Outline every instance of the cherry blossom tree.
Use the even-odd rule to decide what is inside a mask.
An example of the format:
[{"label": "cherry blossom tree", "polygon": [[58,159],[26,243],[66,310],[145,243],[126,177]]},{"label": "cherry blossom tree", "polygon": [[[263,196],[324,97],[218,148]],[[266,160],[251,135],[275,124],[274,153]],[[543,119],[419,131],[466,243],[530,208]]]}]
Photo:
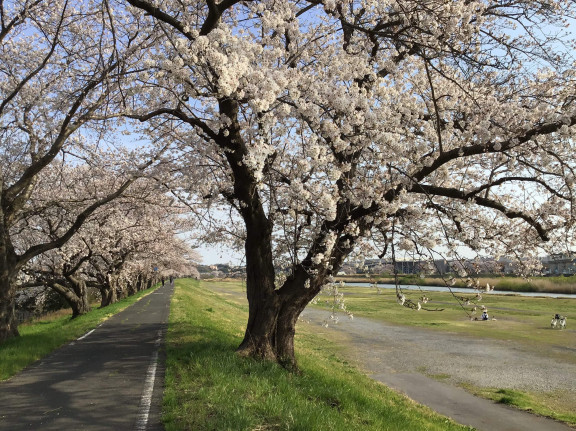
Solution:
[{"label": "cherry blossom tree", "polygon": [[[151,180],[141,179],[121,196],[97,209],[63,246],[47,251],[29,262],[24,269],[21,286],[42,284],[50,287],[63,296],[71,307],[74,317],[84,314],[90,310],[87,286],[97,288],[101,295],[101,306],[107,306],[122,298],[150,286],[155,275],[154,268],[181,274],[190,265],[194,265],[199,258],[177,234],[186,227],[185,220],[179,216],[183,209],[171,204],[173,200]],[[99,167],[81,165],[72,167],[49,167],[39,180],[29,200],[32,208],[44,208],[40,215],[27,218],[26,225],[36,227],[33,231],[23,228],[24,236],[16,242],[21,248],[37,243],[42,243],[61,236],[74,221],[75,208],[79,203],[93,199],[93,190],[108,190],[116,188],[117,175]]]},{"label": "cherry blossom tree", "polygon": [[[18,334],[14,313],[15,279],[24,265],[40,254],[62,246],[97,208],[123,193],[146,165],[134,164],[126,174],[119,172],[116,189],[97,190],[92,199],[78,206],[71,223],[59,235],[23,248],[15,244],[15,236],[22,237],[23,226],[33,230],[35,226],[26,226],[26,220],[31,213],[39,214],[43,208],[32,208],[29,199],[37,182],[47,168],[56,161],[63,163],[78,157],[91,157],[99,152],[102,139],[112,124],[105,119],[114,116],[123,101],[123,92],[119,85],[122,77],[130,71],[130,59],[136,59],[138,51],[146,43],[138,38],[139,32],[117,32],[112,19],[112,10],[107,2],[71,1],[16,0],[8,2],[0,0],[0,342]],[[122,16],[114,15],[115,22],[122,23]]]},{"label": "cherry blossom tree", "polygon": [[149,180],[136,184],[121,198],[116,200],[107,207],[95,226],[84,241],[91,252],[87,272],[96,281],[95,285],[101,292],[101,306],[106,306],[139,289],[152,275],[153,268],[157,268],[157,272],[182,273],[199,260],[199,256],[188,246],[185,240],[177,236],[187,223],[181,218],[182,208],[171,206],[172,199],[167,196]]},{"label": "cherry blossom tree", "polygon": [[[30,209],[28,213],[22,215],[15,227],[15,234],[12,239],[17,249],[27,249],[35,245],[49,242],[64,235],[74,223],[78,212],[97,197],[96,190],[115,190],[118,186],[118,177],[100,166],[79,165],[73,166],[59,166],[49,165],[43,171],[30,194],[26,207]],[[94,236],[102,236],[101,226],[110,221],[109,211],[112,204],[108,203],[92,213],[89,217],[68,241],[56,249],[51,249],[32,259],[23,267],[18,288],[41,285],[49,286],[62,296],[71,307],[74,317],[84,314],[90,310],[87,282],[91,281],[86,273],[86,269],[96,249],[92,245]]]},{"label": "cherry blossom tree", "polygon": [[[573,216],[575,102],[573,44],[566,29],[575,12],[573,2],[544,0],[447,2],[435,0],[330,0],[208,1],[204,2],[127,0],[139,20],[150,19],[149,32],[161,41],[146,58],[140,94],[134,97],[132,117],[146,122],[151,138],[173,144],[177,177],[169,184],[192,207],[231,208],[242,222],[219,224],[212,218],[207,225],[221,237],[223,232],[244,243],[249,317],[239,353],[295,365],[293,340],[298,316],[353,252],[386,255],[408,252],[424,256],[442,253],[449,258],[465,247],[495,255],[533,256],[544,241],[555,247],[571,239]],[[282,267],[287,277],[279,280],[276,268]]]}]

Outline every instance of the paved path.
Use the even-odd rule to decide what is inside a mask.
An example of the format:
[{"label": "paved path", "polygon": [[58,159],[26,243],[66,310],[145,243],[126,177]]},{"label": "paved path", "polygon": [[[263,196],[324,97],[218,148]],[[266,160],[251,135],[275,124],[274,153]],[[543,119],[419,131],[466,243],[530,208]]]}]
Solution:
[{"label": "paved path", "polygon": [[120,313],[107,320],[92,332],[61,348],[7,381],[0,384],[0,431],[33,430],[88,430],[92,431],[109,430],[162,430],[160,415],[163,375],[161,347],[168,319],[170,299],[173,292],[173,285],[166,284]]},{"label": "paved path", "polygon": [[[352,320],[344,319],[342,323],[322,331],[337,331],[338,336],[346,345],[350,358],[361,365],[370,377],[398,390],[418,402],[462,424],[472,426],[481,431],[575,431],[567,425],[471,395],[459,387],[432,379],[418,371],[455,376],[465,375],[485,378],[486,386],[506,387],[515,380],[521,387],[524,380],[538,387],[543,381],[551,380],[555,373],[561,378],[556,389],[562,388],[572,394],[576,393],[576,365],[569,363],[560,364],[541,358],[530,352],[519,351],[515,346],[490,340],[464,340],[461,335],[445,333],[433,333],[416,328],[393,325],[364,318],[356,317]],[[301,317],[304,322],[320,326],[327,316],[326,311],[307,307]]]}]

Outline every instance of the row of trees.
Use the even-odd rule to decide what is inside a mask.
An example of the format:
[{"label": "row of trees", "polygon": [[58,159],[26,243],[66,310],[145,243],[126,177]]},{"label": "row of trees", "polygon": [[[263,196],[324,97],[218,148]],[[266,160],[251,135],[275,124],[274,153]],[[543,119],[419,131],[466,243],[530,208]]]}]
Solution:
[{"label": "row of trees", "polygon": [[[576,16],[572,1],[538,0],[446,2],[442,0],[315,0],[215,1],[169,0],[160,3],[146,0],[64,1],[21,0],[1,3],[0,136],[3,158],[0,239],[0,341],[13,333],[8,307],[18,273],[38,255],[62,248],[103,205],[119,197],[144,174],[170,189],[210,241],[228,240],[245,251],[249,313],[245,336],[239,350],[242,354],[295,364],[293,339],[298,316],[353,253],[391,256],[408,251],[420,259],[456,258],[464,247],[475,254],[534,256],[545,241],[552,250],[573,246],[574,131],[576,104],[573,40],[565,28]],[[114,185],[78,204],[66,225],[52,236],[27,245],[14,243],[18,220],[26,217],[31,193],[49,165],[64,158],[86,161],[88,166],[109,166],[116,173]],[[150,144],[134,151],[110,152],[118,132],[145,137]],[[279,282],[275,268],[282,268],[290,275]]]},{"label": "row of trees", "polygon": [[[153,181],[141,179],[115,200],[95,211],[92,215],[63,246],[44,253],[28,262],[21,271],[18,283],[19,287],[43,285],[50,287],[63,296],[71,308],[74,317],[85,313],[90,310],[88,287],[97,288],[100,293],[102,307],[150,286],[162,277],[179,274],[194,274],[194,264],[200,259],[197,255],[177,233],[188,230],[186,219],[181,218],[181,209],[172,206],[173,202]],[[24,241],[34,244],[46,242],[61,235],[72,222],[70,207],[82,201],[87,189],[110,189],[111,175],[100,178],[87,174],[85,166],[68,169],[51,169],[44,173],[30,198],[30,204],[35,208],[53,207],[42,212],[41,216],[30,217],[26,222],[34,226],[34,230],[23,228]],[[91,184],[85,184],[88,177]]]},{"label": "row of trees", "polygon": [[[125,109],[127,88],[123,81],[139,64],[143,50],[153,41],[137,27],[130,28],[108,2],[85,1],[1,0],[0,5],[0,342],[18,334],[14,311],[15,292],[19,287],[41,283],[49,285],[63,295],[72,307],[75,315],[87,310],[86,283],[97,285],[102,295],[102,305],[114,302],[118,294],[136,290],[149,281],[154,267],[179,269],[183,262],[179,256],[195,257],[176,235],[181,228],[175,211],[166,210],[165,190],[153,179],[155,170],[162,170],[162,149],[135,145],[138,135],[123,139],[129,128],[118,116]],[[125,143],[132,143],[132,150]]]}]

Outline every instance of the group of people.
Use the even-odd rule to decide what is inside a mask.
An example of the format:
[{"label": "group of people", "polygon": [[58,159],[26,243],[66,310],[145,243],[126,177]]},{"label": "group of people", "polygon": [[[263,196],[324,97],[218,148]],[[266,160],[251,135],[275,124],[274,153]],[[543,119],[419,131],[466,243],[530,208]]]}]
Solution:
[{"label": "group of people", "polygon": [[[169,278],[169,284],[172,284],[174,279],[172,275],[170,275]],[[162,275],[161,280],[162,286],[166,285],[165,284],[165,277],[163,276]]]}]

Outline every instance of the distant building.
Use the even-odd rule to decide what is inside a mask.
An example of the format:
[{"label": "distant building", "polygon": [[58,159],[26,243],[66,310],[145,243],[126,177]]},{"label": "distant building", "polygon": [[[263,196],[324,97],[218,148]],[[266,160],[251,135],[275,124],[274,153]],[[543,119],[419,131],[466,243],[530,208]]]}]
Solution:
[{"label": "distant building", "polygon": [[562,275],[572,275],[576,274],[576,253],[572,252],[568,253],[562,253],[554,254],[547,256],[542,259],[542,264],[544,268],[544,273],[547,275],[557,276]]}]

